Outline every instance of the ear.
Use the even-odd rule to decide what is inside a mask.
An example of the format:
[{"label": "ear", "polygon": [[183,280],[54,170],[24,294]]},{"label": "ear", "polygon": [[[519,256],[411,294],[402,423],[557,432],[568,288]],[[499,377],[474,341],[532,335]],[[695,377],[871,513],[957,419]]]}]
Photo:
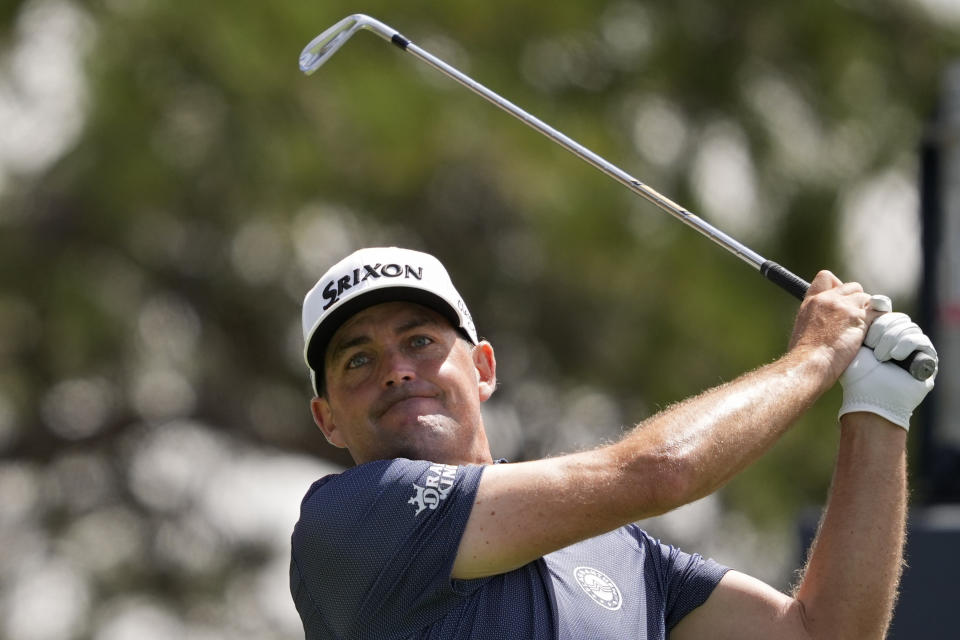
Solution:
[{"label": "ear", "polygon": [[336,425],[333,419],[329,403],[324,397],[314,397],[311,402],[311,409],[315,422],[329,443],[339,448],[346,448],[347,446],[342,433]]},{"label": "ear", "polygon": [[472,354],[474,365],[477,372],[479,396],[481,402],[484,402],[490,398],[494,392],[496,387],[496,362],[493,347],[488,341],[483,341],[474,347]]}]

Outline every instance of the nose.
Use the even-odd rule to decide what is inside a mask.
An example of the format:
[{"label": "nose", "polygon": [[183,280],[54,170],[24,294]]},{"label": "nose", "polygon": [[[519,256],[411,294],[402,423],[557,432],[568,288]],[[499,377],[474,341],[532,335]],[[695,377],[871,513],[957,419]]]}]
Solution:
[{"label": "nose", "polygon": [[399,350],[394,350],[389,353],[384,362],[385,366],[383,376],[383,387],[390,387],[410,382],[416,379],[416,372],[412,360]]}]

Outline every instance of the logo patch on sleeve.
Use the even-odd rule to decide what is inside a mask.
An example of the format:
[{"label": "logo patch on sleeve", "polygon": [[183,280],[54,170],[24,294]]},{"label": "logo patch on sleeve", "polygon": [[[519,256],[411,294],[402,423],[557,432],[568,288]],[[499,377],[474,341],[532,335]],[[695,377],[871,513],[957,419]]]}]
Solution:
[{"label": "logo patch on sleeve", "polygon": [[604,573],[591,567],[576,567],[574,571],[574,577],[581,588],[595,603],[608,610],[613,611],[619,610],[622,605],[622,595],[616,584]]},{"label": "logo patch on sleeve", "polygon": [[408,504],[414,505],[417,509],[414,515],[418,515],[425,509],[435,510],[442,501],[446,499],[454,483],[458,467],[453,465],[434,464],[429,468],[424,487],[415,483],[412,485],[416,493],[408,500]]}]

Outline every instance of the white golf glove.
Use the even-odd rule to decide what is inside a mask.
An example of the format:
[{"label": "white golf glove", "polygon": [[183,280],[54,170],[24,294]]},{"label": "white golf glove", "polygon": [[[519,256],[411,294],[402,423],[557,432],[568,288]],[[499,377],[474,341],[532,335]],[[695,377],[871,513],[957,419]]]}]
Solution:
[{"label": "white golf glove", "polygon": [[[923,381],[917,380],[908,372],[891,363],[886,363],[888,359],[902,360],[915,351],[925,352],[935,358],[937,354],[930,340],[905,313],[883,313],[871,326],[857,355],[840,378],[844,393],[839,416],[858,411],[874,413],[909,431],[909,420],[914,410],[933,387],[936,373]],[[885,305],[882,301],[874,301],[873,308],[880,310],[889,309],[889,298]]]}]

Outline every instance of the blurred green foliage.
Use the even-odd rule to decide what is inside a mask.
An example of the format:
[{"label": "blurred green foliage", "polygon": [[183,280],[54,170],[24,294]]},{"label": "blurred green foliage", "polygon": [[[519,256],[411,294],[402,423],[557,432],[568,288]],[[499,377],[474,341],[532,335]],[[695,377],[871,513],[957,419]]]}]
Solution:
[{"label": "blurred green foliage", "polygon": [[[187,417],[260,447],[300,452],[348,464],[313,428],[307,407],[309,385],[299,358],[299,302],[326,264],[363,245],[400,244],[431,251],[446,263],[485,335],[499,352],[501,387],[495,402],[517,414],[521,436],[493,453],[517,459],[555,453],[570,441],[550,434],[578,392],[598,389],[613,401],[617,424],[577,424],[577,441],[600,442],[665,406],[775,359],[786,347],[796,303],[737,260],[503,113],[370,34],[361,33],[311,78],[296,69],[299,51],[312,37],[350,12],[366,11],[709,220],[712,196],[696,186],[695,159],[712,130],[736,142],[751,168],[757,211],[730,232],[807,279],[824,266],[853,279],[837,239],[841,194],[874,173],[913,159],[945,65],[960,52],[959,31],[908,1],[761,1],[408,3],[383,2],[265,3],[91,0],[73,5],[35,0],[3,4],[0,39],[7,71],[28,9],[75,6],[89,42],[82,51],[82,127],[58,159],[35,171],[6,169],[0,197],[1,390],[15,417],[1,448],[5,459],[42,468],[77,450],[108,460],[121,484],[128,475],[128,434],[139,427]],[[785,526],[804,505],[823,501],[833,457],[837,395],[831,392],[773,451],[723,490],[724,501],[763,526]],[[51,389],[72,379],[98,380],[109,387],[107,408],[81,434],[51,427]],[[160,591],[182,584],[157,568],[143,579]],[[126,490],[118,498],[146,520],[157,516]],[[673,160],[642,145],[660,135]],[[52,536],[68,515],[46,518]],[[660,115],[644,130],[646,111]]]}]

